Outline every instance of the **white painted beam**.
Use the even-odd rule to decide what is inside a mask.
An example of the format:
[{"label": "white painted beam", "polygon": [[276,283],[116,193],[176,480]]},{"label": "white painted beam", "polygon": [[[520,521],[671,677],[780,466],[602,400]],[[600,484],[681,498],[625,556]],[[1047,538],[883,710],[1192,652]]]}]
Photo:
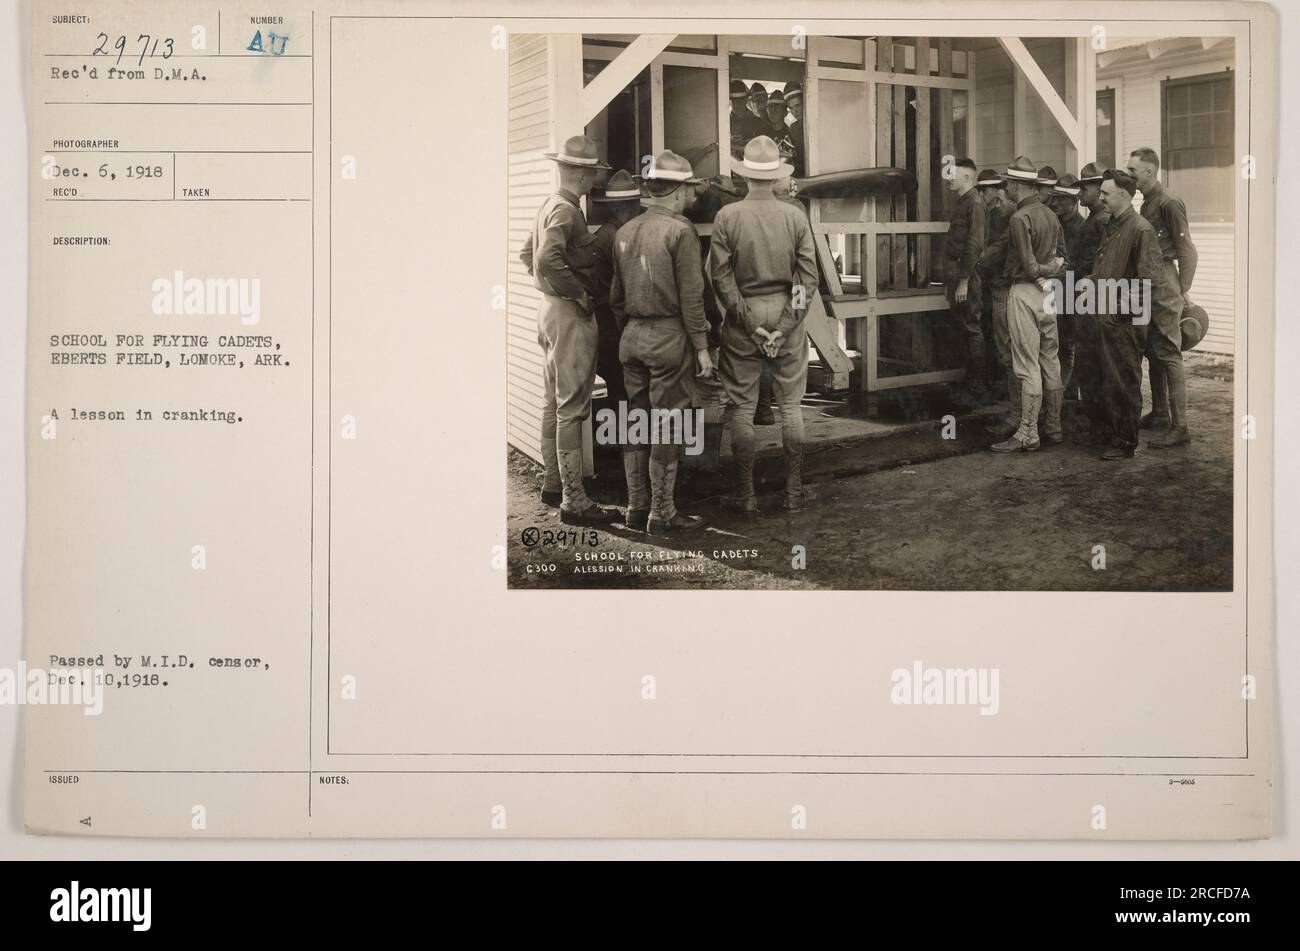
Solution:
[{"label": "white painted beam", "polygon": [[999,37],[998,41],[1017,67],[1018,71],[1032,87],[1074,147],[1079,150],[1083,150],[1083,136],[1079,120],[1072,114],[1021,40],[1014,37],[1009,38]]},{"label": "white painted beam", "polygon": [[672,42],[676,34],[642,34],[631,43],[582,89],[579,109],[582,125],[588,123]]}]

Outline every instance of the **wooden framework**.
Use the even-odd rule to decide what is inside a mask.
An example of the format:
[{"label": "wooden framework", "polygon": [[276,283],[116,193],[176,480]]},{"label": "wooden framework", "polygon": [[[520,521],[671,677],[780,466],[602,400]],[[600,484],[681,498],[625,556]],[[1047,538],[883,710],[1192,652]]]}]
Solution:
[{"label": "wooden framework", "polygon": [[[937,134],[939,160],[955,157],[953,93],[967,93],[966,154],[975,154],[975,56],[966,54],[965,76],[955,75],[953,41],[946,38],[843,37],[807,36],[804,58],[805,155],[808,175],[827,171],[817,140],[825,81],[862,84],[862,124],[874,149],[874,165],[908,167],[909,145],[919,186],[910,215],[908,196],[865,201],[857,222],[826,220],[824,199],[810,201],[810,217],[826,294],[816,294],[807,314],[807,332],[822,361],[817,380],[825,389],[847,389],[853,365],[845,345],[861,353],[860,387],[868,392],[961,378],[963,370],[931,370],[881,377],[880,317],[916,314],[911,331],[911,365],[929,367],[932,356],[928,317],[949,308],[943,286],[934,283],[929,236],[947,233],[947,214],[936,213],[932,182],[931,134]],[[664,148],[664,66],[692,67],[716,71],[719,167],[724,172],[730,133],[730,58],[734,53],[798,59],[790,38],[777,36],[643,36],[571,37],[570,55],[579,86],[570,135],[596,115],[616,92],[648,67],[650,82],[650,147],[656,153]],[[1021,40],[998,39],[1015,65],[1016,150],[1023,152],[1025,97],[1031,87],[1066,133],[1072,166],[1095,159],[1096,55],[1086,37],[1066,42],[1066,96],[1058,95]],[[830,239],[843,237],[844,258],[858,263],[857,288],[838,275]],[[585,89],[581,87],[581,62],[583,58],[610,61]],[[909,143],[909,104],[916,110],[911,125],[916,142]],[[931,91],[937,91],[937,113],[931,102]]]},{"label": "wooden framework", "polygon": [[[930,366],[932,351],[927,316],[949,308],[943,287],[931,284],[932,265],[928,240],[917,240],[915,258],[908,254],[912,237],[947,233],[947,220],[933,220],[930,143],[932,127],[937,124],[941,158],[953,154],[953,91],[966,90],[968,102],[974,102],[974,58],[967,57],[967,76],[954,77],[951,39],[918,38],[902,46],[891,36],[864,39],[862,71],[820,65],[825,56],[820,43],[810,42],[807,71],[809,91],[816,89],[820,80],[853,81],[864,84],[865,117],[876,166],[908,167],[908,86],[916,90],[914,132],[919,148],[913,145],[914,169],[918,183],[914,220],[909,220],[907,195],[864,202],[859,222],[826,222],[814,206],[814,236],[830,290],[829,309],[861,354],[860,388],[868,392],[960,379],[963,370],[926,370],[881,377],[880,317],[913,314],[911,363],[916,366]],[[835,235],[845,235],[845,254],[859,261],[859,292],[848,293],[835,272],[829,238]],[[933,117],[929,90],[939,90],[939,116]],[[827,171],[819,166],[811,149],[809,172]],[[809,116],[809,129],[815,129],[816,116]],[[967,121],[969,137],[974,124]]]}]

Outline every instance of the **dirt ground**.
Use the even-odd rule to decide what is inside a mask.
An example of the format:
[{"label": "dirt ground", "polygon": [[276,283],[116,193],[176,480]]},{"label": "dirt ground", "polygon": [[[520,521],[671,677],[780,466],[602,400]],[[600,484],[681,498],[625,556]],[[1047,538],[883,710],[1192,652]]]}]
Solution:
[{"label": "dirt ground", "polygon": [[[509,579],[512,587],[969,590],[1230,590],[1232,583],[1232,368],[1201,359],[1188,363],[1188,387],[1193,445],[1169,450],[1141,448],[1133,461],[1101,462],[1098,449],[1067,443],[1031,454],[1000,455],[987,451],[982,419],[964,419],[967,450],[920,464],[901,459],[892,468],[838,476],[844,465],[821,465],[815,506],[792,516],[782,511],[780,492],[762,492],[757,517],[721,510],[714,495],[678,491],[679,508],[706,518],[707,528],[664,544],[616,524],[609,530],[571,530],[538,498],[539,466],[511,450],[508,487]],[[616,480],[606,480],[594,490],[599,501],[620,505],[624,500]],[[1094,568],[1098,546],[1104,546],[1105,569]],[[883,442],[866,451],[889,454]]]}]

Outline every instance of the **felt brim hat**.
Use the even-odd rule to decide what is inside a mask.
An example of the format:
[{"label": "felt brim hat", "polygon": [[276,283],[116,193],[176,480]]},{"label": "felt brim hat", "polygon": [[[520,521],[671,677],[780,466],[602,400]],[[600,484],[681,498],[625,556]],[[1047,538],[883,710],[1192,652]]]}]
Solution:
[{"label": "felt brim hat", "polygon": [[1012,182],[1017,182],[1037,185],[1039,181],[1038,169],[1031,160],[1024,156],[1019,156],[1008,165],[1004,173],[1004,177],[1008,184]]},{"label": "felt brim hat", "polygon": [[732,167],[734,172],[746,178],[761,180],[775,180],[793,175],[793,166],[782,161],[779,150],[774,140],[767,136],[757,136],[749,141],[745,146],[743,159],[732,159]]},{"label": "felt brim hat", "polygon": [[611,170],[611,166],[600,160],[595,142],[584,134],[568,138],[559,152],[543,152],[544,157],[561,165],[572,167]]},{"label": "felt brim hat", "polygon": [[1184,308],[1180,323],[1181,342],[1180,349],[1187,352],[1197,346],[1205,336],[1208,331],[1209,316],[1204,308],[1192,303]]},{"label": "felt brim hat", "polygon": [[1081,169],[1080,176],[1077,183],[1081,186],[1095,184],[1099,184],[1104,180],[1103,176],[1104,170],[1095,163],[1089,163]]},{"label": "felt brim hat", "polygon": [[661,186],[675,186],[683,184],[696,185],[703,184],[704,180],[694,176],[690,161],[668,149],[655,156],[643,179],[648,185]]},{"label": "felt brim hat", "polygon": [[1059,178],[1053,187],[1053,193],[1059,195],[1070,198],[1077,198],[1080,193],[1080,188],[1077,180],[1071,173],[1067,173]]},{"label": "felt brim hat", "polygon": [[590,201],[602,203],[625,201],[637,201],[641,196],[641,190],[636,180],[627,172],[621,169],[609,178],[601,195],[592,195]]}]

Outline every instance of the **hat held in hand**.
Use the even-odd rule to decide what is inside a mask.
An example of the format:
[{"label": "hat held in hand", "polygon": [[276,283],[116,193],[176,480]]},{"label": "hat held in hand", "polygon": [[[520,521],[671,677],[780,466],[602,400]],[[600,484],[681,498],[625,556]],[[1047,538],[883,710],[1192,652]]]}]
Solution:
[{"label": "hat held in hand", "polygon": [[1205,336],[1208,331],[1209,316],[1207,312],[1203,307],[1188,301],[1180,319],[1181,351],[1188,351],[1197,346]]}]

